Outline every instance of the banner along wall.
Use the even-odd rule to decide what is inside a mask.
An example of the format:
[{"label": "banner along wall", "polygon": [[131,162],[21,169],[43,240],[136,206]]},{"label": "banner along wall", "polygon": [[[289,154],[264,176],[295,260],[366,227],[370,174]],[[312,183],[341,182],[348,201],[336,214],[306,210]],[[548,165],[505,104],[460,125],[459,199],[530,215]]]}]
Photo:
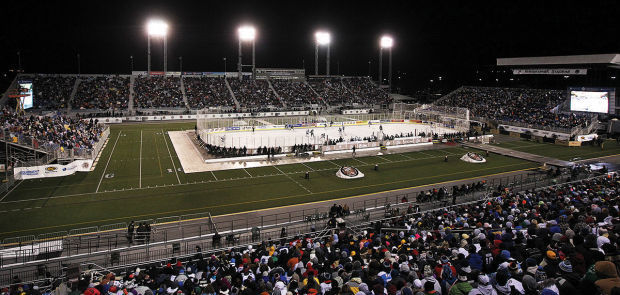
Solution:
[{"label": "banner along wall", "polygon": [[14,175],[15,179],[30,179],[65,176],[74,174],[76,172],[89,172],[93,163],[93,160],[77,160],[65,165],[55,164],[38,166],[26,167],[18,167],[14,169]]}]

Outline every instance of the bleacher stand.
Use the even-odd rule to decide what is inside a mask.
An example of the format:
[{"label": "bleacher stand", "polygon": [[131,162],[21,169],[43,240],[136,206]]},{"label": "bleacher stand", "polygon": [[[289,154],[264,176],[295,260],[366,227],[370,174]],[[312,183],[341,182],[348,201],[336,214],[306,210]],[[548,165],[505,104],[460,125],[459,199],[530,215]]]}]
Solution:
[{"label": "bleacher stand", "polygon": [[180,79],[179,77],[163,76],[153,76],[149,77],[145,76],[136,77],[134,88],[136,107],[141,108],[178,108],[185,107],[181,90]]},{"label": "bleacher stand", "polygon": [[234,106],[234,102],[226,86],[226,81],[222,78],[192,77],[183,77],[184,85],[190,109],[201,109],[207,107],[229,107]]},{"label": "bleacher stand", "polygon": [[103,110],[114,109],[126,109],[128,105],[129,95],[129,89],[130,81],[129,77],[111,76],[106,76],[82,77],[72,104],[72,109],[99,109]]},{"label": "bleacher stand", "polygon": [[352,102],[365,105],[378,105],[389,104],[391,101],[390,97],[387,92],[383,91],[368,78],[364,77],[352,77],[343,79],[343,82],[347,88],[353,95]]},{"label": "bleacher stand", "polygon": [[303,107],[311,104],[315,104],[322,105],[323,103],[314,93],[308,85],[302,81],[290,80],[271,80],[272,85],[276,91],[281,97],[284,101],[288,107]]},{"label": "bleacher stand", "polygon": [[324,78],[320,79],[312,79],[308,81],[312,87],[323,99],[327,104],[332,106],[339,105],[349,105],[354,99],[352,94],[345,89],[340,80],[340,78]]},{"label": "bleacher stand", "polygon": [[33,80],[33,92],[34,98],[33,103],[35,108],[49,110],[56,110],[62,108],[66,108],[76,80],[75,76],[59,76],[36,75]]},{"label": "bleacher stand", "polygon": [[254,110],[264,109],[269,106],[280,107],[282,106],[279,100],[270,88],[266,80],[260,80],[244,79],[240,81],[239,79],[229,79],[228,81],[235,95],[235,97],[242,107]]},{"label": "bleacher stand", "polygon": [[565,91],[557,90],[531,89],[480,87],[463,87],[441,99],[437,104],[439,105],[454,106],[468,108],[474,116],[481,117],[485,117],[492,120],[496,120],[518,122],[541,126],[569,128],[579,126],[584,126],[588,124],[588,116],[573,114],[555,113],[551,110],[566,100]]},{"label": "bleacher stand", "polygon": [[25,115],[19,115],[5,108],[2,112],[1,117],[2,128],[9,136],[18,138],[28,136],[36,140],[35,145],[47,148],[52,150],[59,149],[77,149],[84,148],[88,149],[92,148],[99,139],[103,130],[102,126],[92,120],[86,121],[75,118],[70,118],[64,115],[43,116]]},{"label": "bleacher stand", "polygon": [[[120,274],[109,274],[99,277],[84,276],[74,287],[75,294],[130,294],[139,295],[162,294],[381,294],[404,295],[408,294],[429,295],[433,294],[456,295],[547,295],[616,294],[620,289],[618,240],[620,223],[617,197],[620,186],[616,174],[604,178],[590,179],[535,191],[516,192],[501,186],[486,200],[420,213],[407,211],[375,224],[367,229],[357,233],[339,229],[324,237],[298,236],[266,241],[251,246],[235,247],[209,255],[200,253],[192,258],[142,266]],[[16,284],[15,289],[32,290],[32,286]]]}]

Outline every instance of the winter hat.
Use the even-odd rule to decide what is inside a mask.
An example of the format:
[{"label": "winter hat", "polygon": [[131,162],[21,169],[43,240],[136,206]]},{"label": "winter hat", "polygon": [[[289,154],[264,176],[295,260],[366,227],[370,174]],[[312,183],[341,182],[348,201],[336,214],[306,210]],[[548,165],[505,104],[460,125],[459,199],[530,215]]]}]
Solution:
[{"label": "winter hat", "polygon": [[561,262],[560,261],[559,266],[560,270],[564,272],[571,273],[573,272],[572,265],[570,261],[569,260],[565,260]]},{"label": "winter hat", "polygon": [[478,282],[482,285],[488,285],[490,281],[489,277],[485,274],[482,274],[478,276]]},{"label": "winter hat", "polygon": [[530,267],[538,265],[537,264],[536,260],[534,258],[528,257],[525,262],[526,267]]},{"label": "winter hat", "polygon": [[555,260],[556,258],[557,260],[557,256],[555,252],[551,250],[548,250],[546,253],[548,258],[551,259]]},{"label": "winter hat", "polygon": [[552,290],[548,288],[546,288],[542,290],[541,295],[558,295],[557,293]]}]

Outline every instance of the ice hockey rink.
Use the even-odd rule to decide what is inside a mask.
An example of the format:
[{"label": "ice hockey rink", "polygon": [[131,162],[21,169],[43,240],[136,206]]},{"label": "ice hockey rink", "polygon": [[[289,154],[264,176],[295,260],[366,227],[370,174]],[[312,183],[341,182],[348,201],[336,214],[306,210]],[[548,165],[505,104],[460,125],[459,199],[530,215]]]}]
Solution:
[{"label": "ice hockey rink", "polygon": [[342,126],[322,127],[298,127],[291,129],[259,130],[253,132],[253,130],[217,132],[209,134],[206,140],[212,144],[224,147],[232,147],[252,149],[265,146],[270,147],[282,147],[303,144],[323,144],[327,140],[337,140],[341,138],[346,142],[357,141],[366,141],[363,139],[375,136],[380,137],[381,131],[385,136],[405,137],[416,136],[423,132],[428,135],[431,132],[440,134],[457,132],[456,130],[448,128],[432,126],[427,124],[397,123],[389,123],[387,124],[359,125],[348,125],[344,126],[344,131]]}]

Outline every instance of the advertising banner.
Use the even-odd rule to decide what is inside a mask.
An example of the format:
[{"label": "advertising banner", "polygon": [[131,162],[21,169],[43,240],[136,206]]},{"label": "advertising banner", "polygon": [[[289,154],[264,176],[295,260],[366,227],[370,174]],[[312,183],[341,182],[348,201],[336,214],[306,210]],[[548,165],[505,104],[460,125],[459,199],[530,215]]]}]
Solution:
[{"label": "advertising banner", "polygon": [[14,169],[14,177],[17,179],[33,179],[38,178],[57,177],[71,175],[77,172],[89,172],[93,164],[93,160],[77,160],[65,165],[55,164],[39,166],[25,167],[18,167]]}]

